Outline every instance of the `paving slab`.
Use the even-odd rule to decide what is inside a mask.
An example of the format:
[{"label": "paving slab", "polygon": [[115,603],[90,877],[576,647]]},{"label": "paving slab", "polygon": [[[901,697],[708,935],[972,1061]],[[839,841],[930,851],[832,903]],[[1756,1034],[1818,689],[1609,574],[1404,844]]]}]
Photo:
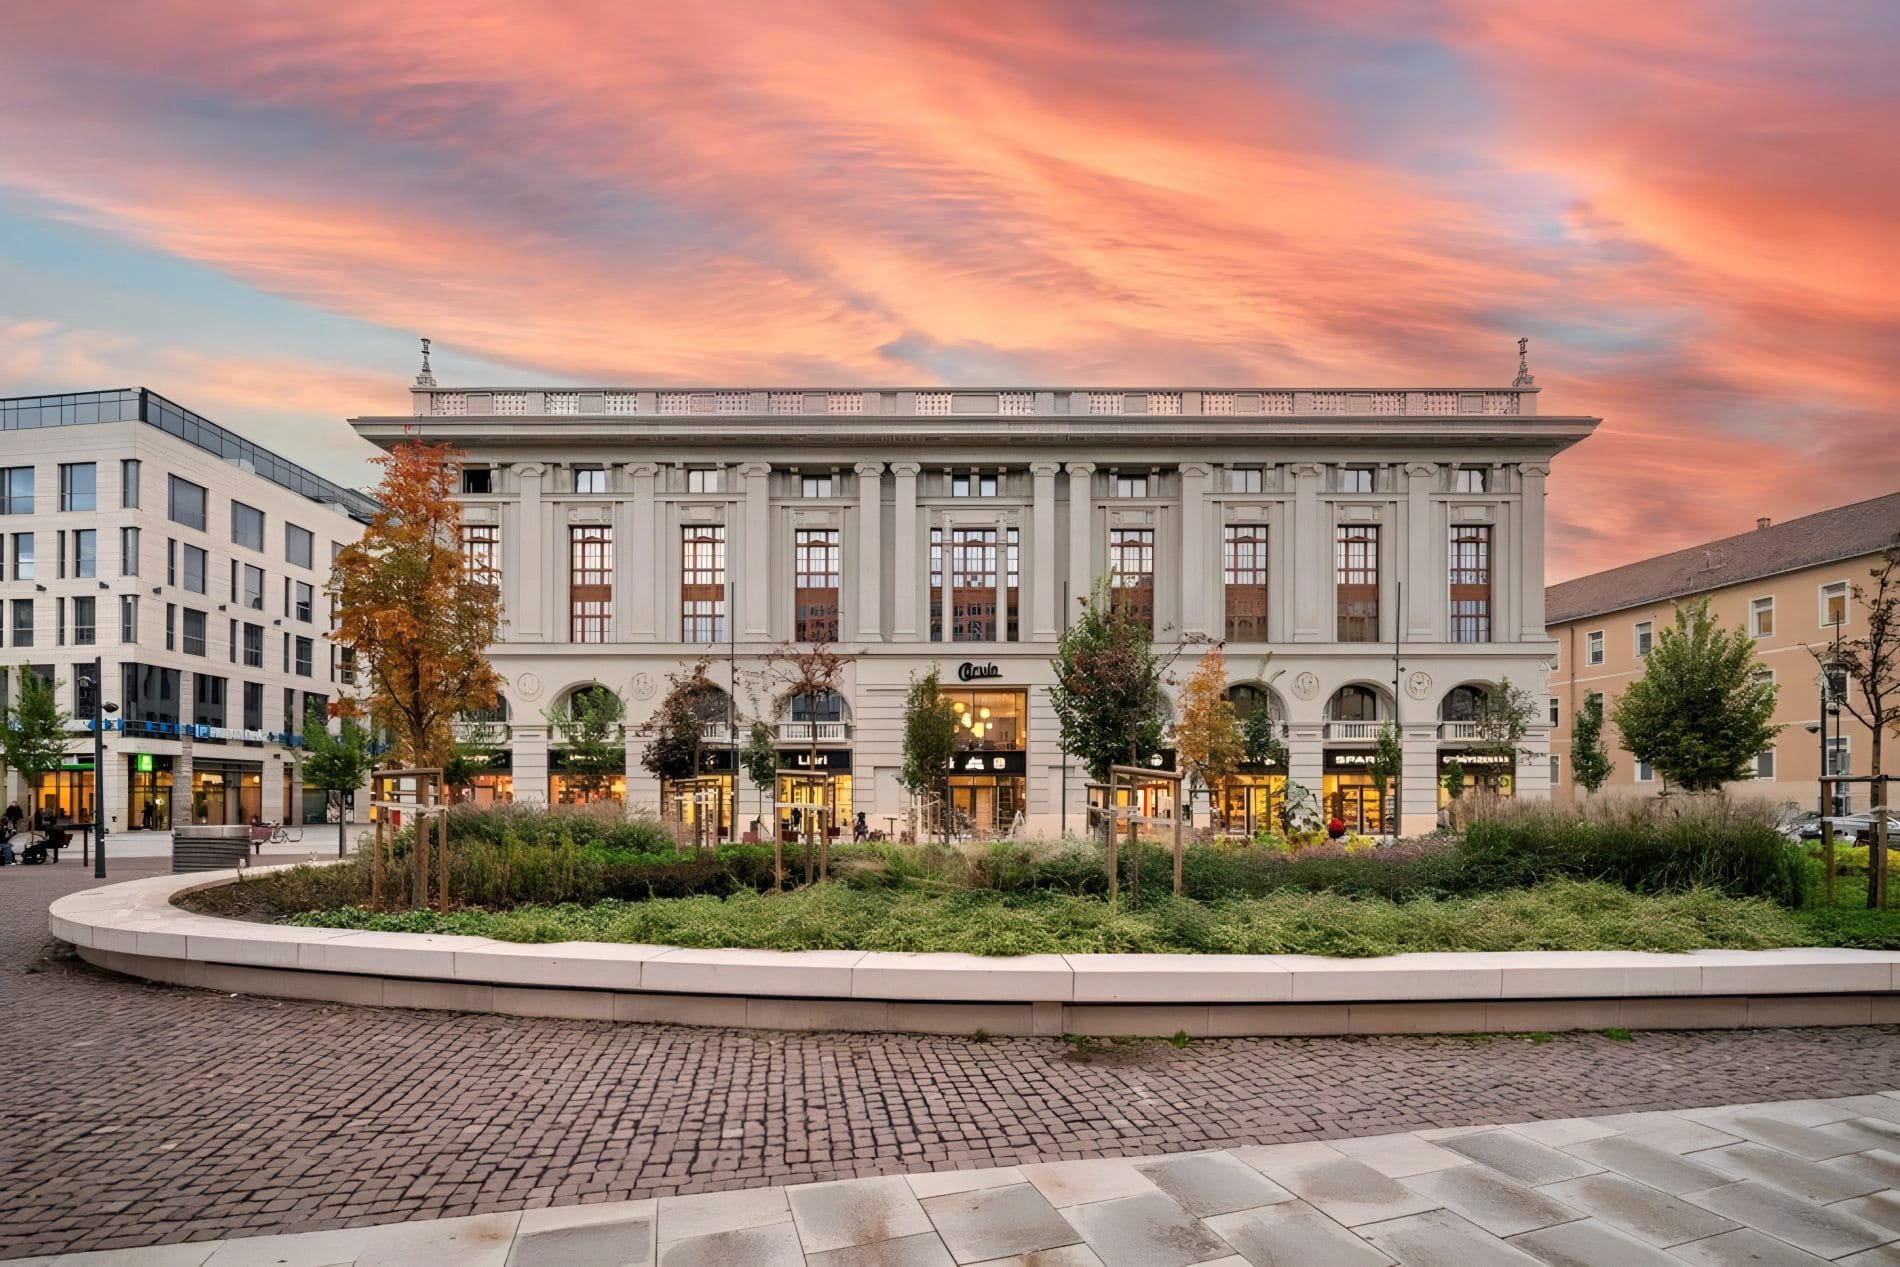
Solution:
[{"label": "paving slab", "polygon": [[1452,1152],[1413,1133],[1331,1140],[1330,1147],[1341,1154],[1366,1165],[1388,1177],[1397,1178],[1475,1164],[1470,1159]]},{"label": "paving slab", "polygon": [[807,1267],[954,1267],[954,1260],[934,1231],[886,1241],[852,1246],[806,1255]]},{"label": "paving slab", "polygon": [[1253,1267],[1383,1267],[1394,1260],[1306,1203],[1296,1200],[1209,1217],[1203,1222]]},{"label": "paving slab", "polygon": [[1568,1118],[1564,1119],[1543,1120],[1509,1124],[1506,1129],[1553,1148],[1563,1148],[1572,1143],[1608,1137],[1619,1133],[1619,1129],[1592,1118]]},{"label": "paving slab", "polygon": [[532,1226],[518,1232],[505,1267],[642,1267],[656,1260],[655,1219],[651,1211],[640,1214],[578,1221],[562,1226]]},{"label": "paving slab", "polygon": [[1829,1206],[1818,1206],[1768,1185],[1748,1180],[1688,1197],[1700,1206],[1824,1258],[1835,1258],[1884,1244],[1897,1238],[1895,1232]]},{"label": "paving slab", "polygon": [[1760,1113],[1712,1113],[1700,1119],[1715,1129],[1784,1151],[1806,1159],[1819,1161],[1864,1150],[1868,1145],[1849,1142],[1815,1128],[1802,1126]]},{"label": "paving slab", "polygon": [[1196,1220],[1164,1193],[1158,1192],[1077,1206],[1065,1211],[1067,1217],[1108,1267],[1186,1267],[1233,1255],[1233,1247]]},{"label": "paving slab", "polygon": [[1707,1267],[1825,1267],[1828,1260],[1814,1256],[1755,1230],[1745,1228],[1675,1247],[1669,1252],[1678,1260]]},{"label": "paving slab", "polygon": [[1104,1267],[1100,1258],[1087,1245],[1076,1244],[989,1260],[973,1267]]},{"label": "paving slab", "polygon": [[[355,1259],[355,1267],[506,1267],[516,1237],[519,1214],[508,1213],[429,1221],[378,1228]],[[611,1265],[652,1263],[651,1244],[642,1236],[628,1242],[624,1257]],[[586,1267],[583,1260],[569,1258],[570,1267]]]},{"label": "paving slab", "polygon": [[1900,1124],[1900,1099],[1878,1094],[1836,1098],[1829,1103],[1850,1111],[1853,1117],[1872,1117]]},{"label": "paving slab", "polygon": [[931,1224],[906,1180],[901,1175],[813,1184],[789,1188],[786,1194],[803,1249],[809,1254],[855,1246],[896,1240],[931,1232]]},{"label": "paving slab", "polygon": [[1380,1250],[1408,1267],[1533,1267],[1539,1260],[1495,1237],[1447,1210],[1436,1210],[1369,1225],[1359,1233]]},{"label": "paving slab", "polygon": [[359,1228],[296,1234],[259,1236],[225,1241],[204,1261],[205,1267],[331,1267],[339,1263],[353,1263],[371,1240],[371,1229]]},{"label": "paving slab", "polygon": [[785,1189],[773,1187],[662,1198],[656,1204],[657,1240],[665,1242],[791,1221],[791,1213]]},{"label": "paving slab", "polygon": [[1294,1200],[1293,1194],[1265,1177],[1253,1168],[1224,1153],[1193,1154],[1138,1166],[1139,1171],[1190,1215],[1200,1218]]},{"label": "paving slab", "polygon": [[1512,1237],[1508,1244],[1553,1267],[1680,1267],[1680,1260],[1598,1220],[1582,1219]]},{"label": "paving slab", "polygon": [[776,1224],[720,1232],[661,1243],[659,1257],[659,1267],[805,1267],[806,1261],[795,1229],[788,1221]]},{"label": "paving slab", "polygon": [[1601,1170],[1600,1166],[1511,1132],[1499,1130],[1463,1136],[1444,1141],[1444,1147],[1521,1182],[1534,1186],[1582,1176]]},{"label": "paving slab", "polygon": [[[1756,1144],[1742,1143],[1696,1153],[1694,1157],[1723,1174],[1722,1182],[1746,1179],[1760,1181],[1816,1203],[1832,1203],[1868,1194],[1886,1186],[1883,1182],[1835,1169]],[[1719,1186],[1712,1183],[1701,1187]]]},{"label": "paving slab", "polygon": [[[1329,1159],[1301,1160],[1298,1155],[1283,1159],[1268,1155],[1260,1162],[1243,1149],[1242,1159],[1261,1169],[1266,1176],[1346,1226],[1389,1220],[1435,1208],[1438,1203],[1361,1163],[1335,1154]],[[1264,1148],[1257,1153],[1271,1154],[1273,1150]]]},{"label": "paving slab", "polygon": [[913,1174],[905,1176],[913,1192],[919,1199],[981,1189],[1005,1186],[1026,1181],[1018,1167],[997,1167],[995,1168],[963,1169]]},{"label": "paving slab", "polygon": [[1476,1165],[1411,1176],[1400,1182],[1496,1236],[1505,1237],[1583,1218],[1582,1212],[1488,1168]]},{"label": "paving slab", "polygon": [[1619,1135],[1572,1145],[1565,1150],[1601,1167],[1671,1194],[1705,1190],[1733,1180],[1736,1176],[1703,1163],[1708,1154],[1700,1153],[1687,1157],[1648,1143],[1641,1137]]},{"label": "paving slab", "polygon": [[975,1263],[1074,1244],[1083,1240],[1081,1233],[1030,1183],[965,1192],[927,1199],[921,1203],[935,1229],[958,1264]]},{"label": "paving slab", "polygon": [[1054,1207],[1061,1208],[1091,1202],[1144,1194],[1157,1190],[1154,1182],[1141,1171],[1134,1159],[1093,1159],[1087,1160],[1026,1165],[1018,1168],[1023,1178],[1033,1185]]},{"label": "paving slab", "polygon": [[1619,1175],[1602,1173],[1546,1186],[1543,1191],[1557,1199],[1614,1226],[1650,1244],[1664,1248],[1735,1229],[1739,1222]]},{"label": "paving slab", "polygon": [[1859,1117],[1825,1124],[1815,1128],[1819,1133],[1846,1143],[1857,1151],[1877,1149],[1900,1151],[1900,1125],[1877,1117]]},{"label": "paving slab", "polygon": [[1874,1194],[1836,1203],[1832,1208],[1888,1229],[1900,1238],[1900,1193],[1892,1191],[1882,1191]]},{"label": "paving slab", "polygon": [[1875,1181],[1888,1188],[1900,1188],[1900,1153],[1884,1150],[1874,1150],[1840,1157],[1821,1164],[1830,1169],[1834,1169]]}]

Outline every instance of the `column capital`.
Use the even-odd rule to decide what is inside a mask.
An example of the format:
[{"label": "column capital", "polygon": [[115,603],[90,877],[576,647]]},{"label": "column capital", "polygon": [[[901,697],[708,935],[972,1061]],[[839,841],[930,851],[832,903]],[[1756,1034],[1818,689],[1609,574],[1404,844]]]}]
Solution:
[{"label": "column capital", "polygon": [[1203,479],[1210,473],[1213,468],[1211,463],[1202,461],[1180,463],[1178,470],[1184,476],[1190,476]]},{"label": "column capital", "polygon": [[1546,463],[1519,463],[1519,469],[1520,475],[1525,478],[1536,478],[1541,479],[1547,477],[1550,473],[1550,466]]},{"label": "column capital", "polygon": [[1097,468],[1094,462],[1070,462],[1066,464],[1068,473],[1072,476],[1091,476]]},{"label": "column capital", "polygon": [[1030,462],[1028,468],[1033,477],[1040,479],[1053,479],[1061,468],[1061,464],[1053,461]]},{"label": "column capital", "polygon": [[527,479],[540,479],[544,474],[547,468],[544,464],[536,462],[515,464],[513,468],[514,473],[517,477]]},{"label": "column capital", "polygon": [[885,468],[884,462],[859,462],[854,465],[854,471],[860,478],[877,477],[881,476]]},{"label": "column capital", "polygon": [[1317,479],[1323,476],[1326,464],[1315,462],[1298,462],[1288,464],[1288,470],[1297,479]]},{"label": "column capital", "polygon": [[643,461],[627,463],[625,468],[631,477],[638,478],[657,478],[661,469],[659,463]]},{"label": "column capital", "polygon": [[1438,464],[1429,462],[1407,462],[1402,464],[1402,469],[1409,479],[1430,478],[1436,475],[1438,470]]},{"label": "column capital", "polygon": [[772,468],[770,463],[754,461],[739,464],[736,468],[737,475],[747,479],[761,478],[770,474]]},{"label": "column capital", "polygon": [[921,464],[914,462],[896,462],[889,465],[893,475],[899,478],[915,478],[922,469]]}]

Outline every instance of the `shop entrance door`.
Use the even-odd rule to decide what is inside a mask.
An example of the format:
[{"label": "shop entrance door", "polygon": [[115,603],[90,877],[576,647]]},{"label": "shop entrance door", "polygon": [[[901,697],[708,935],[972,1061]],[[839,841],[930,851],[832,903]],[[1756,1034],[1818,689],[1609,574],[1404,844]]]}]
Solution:
[{"label": "shop entrance door", "polygon": [[1382,817],[1384,806],[1378,789],[1368,775],[1345,775],[1327,780],[1333,784],[1328,797],[1327,813],[1345,823],[1348,832],[1365,835],[1380,835],[1386,831]]},{"label": "shop entrance door", "polygon": [[977,776],[973,777],[953,777],[949,783],[952,835],[992,835],[1009,830],[1022,807],[1022,779],[1018,777]]}]

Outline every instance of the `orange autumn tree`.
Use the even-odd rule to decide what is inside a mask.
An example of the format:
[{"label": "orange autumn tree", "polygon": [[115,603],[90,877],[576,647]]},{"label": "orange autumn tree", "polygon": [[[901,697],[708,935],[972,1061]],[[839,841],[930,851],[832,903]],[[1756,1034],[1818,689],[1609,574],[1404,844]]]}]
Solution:
[{"label": "orange autumn tree", "polygon": [[[487,658],[486,648],[497,640],[502,614],[494,582],[465,568],[460,505],[455,497],[461,454],[450,446],[410,442],[374,459],[385,473],[376,494],[382,506],[361,538],[338,553],[328,585],[337,626],[329,637],[354,651],[358,673],[368,682],[368,714],[390,736],[393,763],[425,769],[445,766],[454,751],[453,718],[494,707],[502,681]],[[349,700],[339,710],[348,713],[360,706]]]},{"label": "orange autumn tree", "polygon": [[1230,698],[1222,648],[1217,642],[1209,647],[1201,662],[1184,684],[1180,698],[1180,715],[1176,730],[1176,749],[1183,768],[1208,789],[1217,818],[1226,806],[1225,788],[1244,756],[1244,745],[1235,708]]}]

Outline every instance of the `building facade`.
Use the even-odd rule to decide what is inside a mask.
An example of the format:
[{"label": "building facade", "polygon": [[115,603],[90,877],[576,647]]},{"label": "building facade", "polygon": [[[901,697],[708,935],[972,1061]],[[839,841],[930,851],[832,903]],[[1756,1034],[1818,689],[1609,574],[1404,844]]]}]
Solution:
[{"label": "building facade", "polygon": [[[177,823],[323,818],[321,797],[308,805],[294,774],[294,752],[308,702],[328,703],[347,682],[350,667],[324,635],[331,627],[325,585],[334,553],[358,537],[375,504],[143,388],[0,400],[0,661],[8,676],[0,704],[11,700],[19,665],[57,684],[59,705],[75,717],[66,766],[40,780],[39,801],[62,817],[91,818],[94,792],[91,677],[95,656],[103,661],[104,702],[119,706],[105,727],[107,830],[167,829]],[[6,802],[24,802],[21,777],[7,773]]]},{"label": "building facade", "polygon": [[[1761,674],[1779,687],[1775,721],[1783,725],[1774,745],[1756,758],[1754,780],[1738,792],[1817,809],[1824,740],[1820,730],[1822,679],[1816,655],[1835,639],[1866,636],[1866,615],[1852,599],[1853,587],[1866,585],[1882,551],[1900,536],[1900,492],[1777,524],[1761,518],[1754,530],[1551,586],[1545,601],[1558,651],[1548,696],[1556,799],[1567,801],[1578,795],[1568,758],[1574,719],[1590,694],[1601,695],[1606,713],[1629,683],[1642,675],[1644,658],[1661,630],[1673,624],[1676,604],[1707,597],[1713,617],[1725,627],[1743,627],[1754,638]],[[1869,774],[1869,731],[1843,709],[1827,717],[1827,771],[1837,775]],[[1659,775],[1623,750],[1616,727],[1606,720],[1603,741],[1615,764],[1605,790],[1658,795],[1666,786]],[[1844,788],[1837,804],[1842,812],[1870,804],[1865,786]]]},{"label": "building facade", "polygon": [[[1249,771],[1238,808],[1260,820],[1291,779],[1356,827],[1376,829],[1386,815],[1365,771],[1380,724],[1394,719],[1408,757],[1398,817],[1406,831],[1436,822],[1439,765],[1470,737],[1457,712],[1477,684],[1506,677],[1543,694],[1551,655],[1542,602],[1544,494],[1552,456],[1591,433],[1595,418],[1538,414],[1535,387],[1356,391],[1075,388],[440,388],[424,366],[406,414],[352,420],[373,444],[449,441],[464,453],[463,500],[471,564],[495,575],[506,608],[505,640],[492,651],[508,684],[497,731],[504,745],[485,795],[569,799],[555,714],[574,691],[604,686],[626,703],[626,797],[635,808],[678,805],[688,789],[663,787],[641,769],[642,731],[674,675],[702,656],[729,699],[707,715],[705,772],[689,800],[729,829],[752,818],[755,793],[737,772],[732,746],[757,716],[773,727],[785,770],[822,769],[840,823],[861,812],[872,830],[895,830],[911,802],[900,785],[903,699],[913,676],[937,664],[962,723],[951,797],[958,818],[980,829],[1049,835],[1083,828],[1086,776],[1062,752],[1048,690],[1055,642],[1098,581],[1150,623],[1160,644],[1185,644],[1175,675],[1184,678],[1209,640],[1223,641],[1238,706],[1271,708],[1290,750],[1287,769]],[[776,647],[827,640],[849,660],[838,697],[777,711],[766,679]],[[1523,795],[1543,796],[1548,778],[1540,733],[1537,755],[1492,780]],[[773,791],[782,802],[800,797],[790,775]]]}]

